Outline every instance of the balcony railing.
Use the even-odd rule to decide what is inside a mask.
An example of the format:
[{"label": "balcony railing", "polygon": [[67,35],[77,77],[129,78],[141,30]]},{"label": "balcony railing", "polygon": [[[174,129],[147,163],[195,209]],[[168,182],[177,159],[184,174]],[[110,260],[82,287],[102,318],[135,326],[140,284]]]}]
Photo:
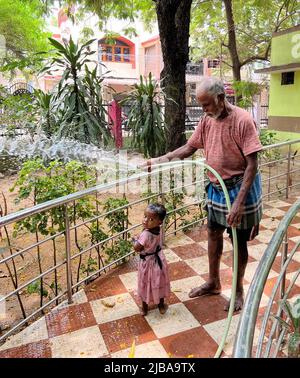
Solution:
[{"label": "balcony railing", "polygon": [[[194,225],[204,223],[206,218],[203,210],[204,194],[204,178],[203,171],[186,165],[183,163],[174,170],[166,169],[168,180],[163,175],[166,170],[150,175],[146,173],[137,174],[120,179],[37,205],[0,218],[0,228],[7,244],[1,248],[0,270],[5,271],[11,283],[1,290],[0,306],[8,302],[19,308],[19,314],[12,314],[12,321],[7,331],[1,335],[0,342],[37,317],[47,309],[55,306],[67,298],[71,304],[74,292],[115,265],[129,258],[135,252],[131,250],[109,262],[105,261],[104,246],[109,244],[111,248],[121,241],[126,242],[130,240],[130,233],[140,229],[142,224],[136,222],[130,225],[130,219],[134,214],[141,213],[149,201],[167,202],[167,195],[172,195],[173,207],[168,213],[170,223],[164,227],[165,235],[178,232]],[[293,152],[293,144],[300,143],[300,139],[295,141],[265,146],[260,157],[260,167],[263,185],[263,199],[283,197],[287,198],[300,184],[300,163],[297,156]],[[14,225],[21,221],[55,209],[63,221],[63,229],[53,229],[49,236],[42,237],[37,227],[35,238],[25,238],[25,233],[18,238],[14,237]],[[117,218],[120,214],[127,215],[121,231],[111,232],[108,237],[95,240],[87,238],[86,234],[93,224],[100,222],[107,222],[107,216],[114,214]],[[124,194],[130,187],[136,190],[144,183],[144,187],[137,195],[128,197],[128,203],[108,211],[99,206],[99,198],[113,192],[116,198],[124,198]],[[98,211],[94,217],[75,223],[73,215],[74,204],[78,203],[85,198],[92,198]],[[26,301],[28,287],[38,284],[39,296],[33,309]],[[43,291],[47,284],[53,291],[52,297],[44,296]],[[189,208],[189,218],[183,222],[183,215]],[[88,269],[90,261],[97,263],[95,269]],[[58,247],[65,252],[58,257]],[[30,266],[30,273],[22,274]],[[181,202],[178,206],[178,197]]]},{"label": "balcony railing", "polygon": [[[140,230],[143,223],[136,223],[131,226],[129,221],[137,214],[141,214],[149,201],[160,201],[164,203],[168,200],[167,196],[172,196],[173,209],[168,211],[169,222],[164,224],[164,236],[187,228],[204,221],[205,217],[202,207],[203,198],[197,194],[203,193],[204,182],[203,177],[203,167],[199,169],[196,165],[188,167],[180,165],[179,169],[162,168],[159,172],[137,174],[75,193],[34,206],[0,218],[0,228],[6,237],[6,246],[1,248],[0,270],[4,271],[10,279],[10,285],[3,286],[0,298],[0,310],[9,302],[10,307],[14,302],[15,310],[19,307],[19,314],[12,315],[13,319],[8,330],[0,336],[0,342],[38,316],[65,299],[72,304],[72,296],[78,289],[104,273],[112,267],[124,261],[135,252],[128,245],[130,241],[130,232]],[[17,239],[13,236],[14,227],[17,223],[54,210],[63,221],[63,229],[53,229],[49,236],[44,237],[39,231],[39,223],[36,223],[35,242],[24,234]],[[74,222],[74,205],[87,198],[93,199],[97,208],[97,214],[93,218],[85,219],[78,223]],[[87,232],[92,228],[92,224],[99,226],[101,221],[101,229],[110,230],[109,219],[121,217],[122,230],[112,231],[108,237],[100,237],[96,240],[86,237]],[[109,211],[99,205],[99,198],[109,195],[122,200],[127,192],[131,200]],[[118,244],[127,245],[127,252],[123,253],[119,258],[108,260],[105,251],[111,250]],[[35,304],[34,308],[30,307],[26,300],[33,285],[39,298]],[[182,221],[182,214],[191,215],[189,220]],[[43,295],[46,289],[52,289],[51,296]],[[26,271],[26,277],[24,277],[24,267],[30,266],[30,271]],[[95,235],[100,233],[100,228],[95,230]],[[94,269],[87,269],[92,262]],[[141,188],[141,192],[136,193],[137,188]],[[186,200],[177,202],[181,198]],[[117,175],[122,175],[121,170]],[[104,251],[104,246],[109,247]]]},{"label": "balcony railing", "polygon": [[199,76],[203,75],[203,64],[189,63],[187,63],[186,68],[186,74],[193,75],[199,75]]},{"label": "balcony railing", "polygon": [[[237,358],[264,357],[277,357],[279,353],[287,342],[287,329],[281,326],[280,318],[285,321],[291,321],[284,316],[283,309],[284,304],[290,296],[291,292],[300,273],[300,269],[292,273],[288,287],[286,283],[286,274],[289,267],[296,252],[299,252],[300,241],[289,252],[288,238],[289,226],[299,211],[300,207],[300,200],[298,200],[288,211],[281,221],[261,259],[249,288],[245,301],[244,307],[241,315],[234,346],[233,357]],[[278,254],[281,259],[281,269],[273,288],[266,307],[261,325],[255,354],[253,345],[255,328],[257,321],[259,304],[273,263]]]}]

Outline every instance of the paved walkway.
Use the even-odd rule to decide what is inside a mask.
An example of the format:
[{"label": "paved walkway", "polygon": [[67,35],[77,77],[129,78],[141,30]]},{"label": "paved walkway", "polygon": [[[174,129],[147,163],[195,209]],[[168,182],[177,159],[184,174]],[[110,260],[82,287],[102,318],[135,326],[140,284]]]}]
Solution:
[{"label": "paved walkway", "polygon": [[[230,241],[226,237],[221,265],[222,294],[217,296],[201,297],[191,299],[187,296],[190,289],[203,283],[208,278],[207,239],[205,227],[195,229],[191,232],[166,239],[165,252],[169,265],[172,292],[167,313],[161,316],[157,308],[152,308],[146,317],[140,315],[136,293],[137,271],[136,273],[137,257],[125,265],[115,268],[108,274],[96,280],[74,296],[74,304],[68,305],[64,303],[10,339],[0,347],[0,357],[128,357],[134,339],[136,344],[135,357],[213,357],[223,334],[227,313],[222,309],[230,297],[232,277],[231,266],[232,262]],[[249,258],[244,281],[246,292],[262,255],[280,220],[295,198],[287,201],[273,201],[264,206],[264,213],[259,236],[249,244]],[[277,257],[270,273],[260,305],[260,317],[262,317],[276,278],[280,270],[280,257]],[[231,357],[235,332],[240,314],[234,313],[228,339],[222,357]],[[300,238],[300,214],[294,220],[289,230],[289,250]],[[300,267],[300,253],[298,250],[288,271],[287,278]],[[300,294],[300,278],[292,292],[292,296]]]}]

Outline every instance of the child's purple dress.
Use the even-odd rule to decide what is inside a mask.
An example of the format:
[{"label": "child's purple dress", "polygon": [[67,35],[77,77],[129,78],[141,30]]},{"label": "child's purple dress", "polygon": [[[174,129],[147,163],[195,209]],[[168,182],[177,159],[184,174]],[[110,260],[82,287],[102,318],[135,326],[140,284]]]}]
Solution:
[{"label": "child's purple dress", "polygon": [[167,298],[170,294],[170,282],[168,272],[167,261],[161,249],[158,253],[158,255],[161,261],[161,267],[159,266],[156,255],[154,254],[147,256],[147,254],[155,252],[158,246],[161,246],[161,238],[160,234],[156,235],[147,230],[144,230],[139,237],[138,242],[145,248],[140,253],[140,255],[145,255],[145,259],[140,259],[138,267],[138,294],[142,301],[148,304],[150,303],[159,304],[161,298]]}]

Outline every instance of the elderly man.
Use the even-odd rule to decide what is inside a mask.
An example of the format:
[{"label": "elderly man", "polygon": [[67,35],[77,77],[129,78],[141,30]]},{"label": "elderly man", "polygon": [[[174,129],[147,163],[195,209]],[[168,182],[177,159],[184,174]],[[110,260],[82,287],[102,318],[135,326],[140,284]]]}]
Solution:
[{"label": "elderly man", "polygon": [[[146,165],[153,165],[173,160],[186,158],[190,156],[198,149],[204,149],[205,157],[207,164],[216,170],[223,179],[228,190],[232,206],[229,215],[227,209],[224,194],[219,183],[212,174],[208,173],[209,183],[206,188],[207,196],[207,212],[209,278],[207,282],[201,286],[192,289],[189,294],[191,298],[204,295],[215,295],[221,293],[220,270],[220,262],[223,249],[223,234],[226,228],[229,235],[232,240],[231,227],[237,227],[238,249],[238,274],[235,304],[235,312],[242,308],[244,299],[243,286],[243,279],[248,259],[247,241],[251,240],[257,235],[259,223],[262,215],[261,198],[261,180],[257,168],[257,154],[262,148],[254,121],[248,112],[236,106],[231,105],[226,99],[223,83],[218,78],[206,77],[201,82],[197,90],[197,99],[205,114],[200,120],[196,129],[185,145],[160,157],[148,160]],[[228,311],[230,302],[224,308]]]}]

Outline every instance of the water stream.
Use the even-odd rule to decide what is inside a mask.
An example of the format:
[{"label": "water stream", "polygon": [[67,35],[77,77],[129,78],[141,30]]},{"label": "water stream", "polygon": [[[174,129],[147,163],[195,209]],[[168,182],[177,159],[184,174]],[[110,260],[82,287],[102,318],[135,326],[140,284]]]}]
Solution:
[{"label": "water stream", "polygon": [[0,173],[4,175],[9,175],[18,171],[23,161],[37,157],[39,157],[46,163],[56,159],[64,162],[68,162],[72,160],[76,160],[86,164],[108,169],[124,171],[136,169],[136,164],[129,164],[127,157],[124,153],[121,154],[114,150],[105,150],[94,145],[82,143],[75,140],[67,139],[48,138],[42,135],[37,135],[33,138],[28,135],[9,137],[5,136],[0,138]]}]

